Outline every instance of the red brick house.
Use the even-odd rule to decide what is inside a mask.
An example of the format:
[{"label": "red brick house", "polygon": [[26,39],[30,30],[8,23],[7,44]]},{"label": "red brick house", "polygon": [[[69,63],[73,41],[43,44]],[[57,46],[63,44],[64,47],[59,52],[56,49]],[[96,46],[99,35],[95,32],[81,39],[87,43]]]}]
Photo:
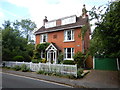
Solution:
[{"label": "red brick house", "polygon": [[[54,63],[58,63],[57,58],[60,52],[62,52],[64,55],[64,60],[73,60],[73,55],[77,52],[79,51],[84,53],[84,51],[88,49],[89,45],[89,40],[90,40],[89,36],[90,34],[90,30],[88,16],[86,13],[87,12],[82,11],[82,16],[78,17],[75,15],[70,16],[61,18],[55,20],[49,21],[48,21],[46,16],[44,20],[43,21],[43,26],[35,32],[36,38],[36,45],[42,43],[47,42],[52,43],[46,48],[47,58],[46,56],[48,62],[54,61]],[[88,29],[84,37],[84,39],[83,39],[80,37],[77,36],[81,33],[81,28],[85,25],[89,26],[88,27]],[[42,55],[43,52],[41,52],[41,57],[45,58]]]}]

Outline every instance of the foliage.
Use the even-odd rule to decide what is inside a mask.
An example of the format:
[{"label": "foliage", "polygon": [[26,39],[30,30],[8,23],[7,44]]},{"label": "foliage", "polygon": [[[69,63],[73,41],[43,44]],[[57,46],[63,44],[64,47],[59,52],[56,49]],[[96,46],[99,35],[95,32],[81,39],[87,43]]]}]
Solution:
[{"label": "foliage", "polygon": [[58,56],[57,61],[58,59],[58,63],[61,63],[63,60],[63,54],[61,52]]},{"label": "foliage", "polygon": [[75,64],[77,64],[78,68],[82,67],[83,65],[84,59],[85,59],[83,54],[80,52],[78,52],[73,56]]},{"label": "foliage", "polygon": [[83,73],[83,69],[81,68],[80,67],[77,71],[77,78],[81,78],[81,74]]},{"label": "foliage", "polygon": [[33,58],[32,63],[37,63],[41,62],[41,59],[37,60],[39,59],[34,59]]},{"label": "foliage", "polygon": [[24,72],[30,71],[30,68],[27,67],[26,64],[22,64],[21,67],[21,71]]},{"label": "foliage", "polygon": [[38,73],[36,74],[44,74],[44,71],[40,70],[36,72]]},{"label": "foliage", "polygon": [[[90,47],[91,56],[92,55],[103,55],[105,57],[118,57],[119,59],[120,55],[120,34],[119,36],[120,32],[120,18],[119,20],[120,14],[119,12],[120,8],[120,2],[111,2],[113,3],[108,3],[107,6],[100,6],[98,9],[94,7],[92,9],[90,12],[91,18],[92,16],[91,20],[96,20],[95,26],[96,24],[96,26],[93,33],[91,42]],[[104,10],[106,9],[106,10],[104,13],[103,10]]]},{"label": "foliage", "polygon": [[24,34],[26,37],[27,41],[31,41],[31,40],[30,36],[32,31],[36,28],[36,24],[30,20],[28,19],[24,19],[19,22],[17,19],[16,22],[13,23],[13,24],[16,29],[21,29],[19,28],[23,29],[20,31],[24,31],[21,33]]},{"label": "foliage", "polygon": [[73,60],[65,60],[64,59],[63,64],[74,65],[75,64]]},{"label": "foliage", "polygon": [[40,52],[36,50],[34,50],[33,53],[33,59],[36,59],[41,58]]},{"label": "foliage", "polygon": [[41,61],[41,63],[46,63],[47,61],[44,57]]},{"label": "foliage", "polygon": [[14,59],[12,60],[16,61],[20,61],[21,62],[25,60],[26,59],[22,56],[16,56],[12,58]]},{"label": "foliage", "polygon": [[16,65],[12,68],[16,71],[18,71],[22,68],[18,65]]},{"label": "foliage", "polygon": [[37,51],[41,52],[42,51],[46,49],[49,45],[51,43],[49,43],[45,42],[47,43],[38,44],[36,47]]},{"label": "foliage", "polygon": [[2,30],[2,60],[9,61],[10,61],[14,58],[12,57],[19,56],[23,56],[25,59],[25,61],[31,61],[31,56],[32,58],[33,54],[34,45],[30,44],[28,44],[27,40],[23,36],[18,28],[15,28],[18,26],[13,25],[13,23],[9,21],[5,21],[4,25],[3,23],[4,28],[0,29]]}]

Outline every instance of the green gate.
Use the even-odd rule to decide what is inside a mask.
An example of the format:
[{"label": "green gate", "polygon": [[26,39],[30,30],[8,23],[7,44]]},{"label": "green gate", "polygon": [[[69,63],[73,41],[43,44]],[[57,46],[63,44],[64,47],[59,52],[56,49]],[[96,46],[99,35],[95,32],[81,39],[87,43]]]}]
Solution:
[{"label": "green gate", "polygon": [[94,69],[99,70],[118,70],[117,63],[117,59],[115,58],[95,58],[94,65]]}]

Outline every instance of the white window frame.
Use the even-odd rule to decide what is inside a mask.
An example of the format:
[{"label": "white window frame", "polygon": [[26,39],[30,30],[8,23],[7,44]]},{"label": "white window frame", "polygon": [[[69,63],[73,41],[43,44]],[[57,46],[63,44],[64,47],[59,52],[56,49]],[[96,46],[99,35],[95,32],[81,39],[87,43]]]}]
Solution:
[{"label": "white window frame", "polygon": [[46,57],[43,57],[43,54],[46,52],[41,51],[41,57],[42,59]]},{"label": "white window frame", "polygon": [[[46,42],[47,42],[48,35],[46,34],[41,34],[40,39],[40,43],[45,43]],[[46,38],[45,42],[43,40],[44,36],[46,36],[46,37],[45,40]]]},{"label": "white window frame", "polygon": [[[67,42],[74,41],[74,30],[65,30],[64,33],[64,42]],[[68,40],[68,31],[72,32],[71,33],[71,40]]]},{"label": "white window frame", "polygon": [[64,60],[75,60],[73,59],[74,53],[74,48],[71,48],[71,53],[70,51],[71,55],[71,58],[68,58],[67,54],[68,56],[68,51],[67,53],[68,49],[67,51],[68,48],[64,48]]}]

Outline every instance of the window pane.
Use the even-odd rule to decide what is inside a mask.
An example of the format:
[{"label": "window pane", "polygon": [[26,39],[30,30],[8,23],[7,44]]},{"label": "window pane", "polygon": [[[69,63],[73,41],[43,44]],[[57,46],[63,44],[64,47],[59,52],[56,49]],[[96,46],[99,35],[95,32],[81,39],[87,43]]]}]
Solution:
[{"label": "window pane", "polygon": [[68,30],[67,33],[67,40],[71,40],[71,30]]},{"label": "window pane", "polygon": [[67,58],[71,58],[71,48],[67,48]]}]

